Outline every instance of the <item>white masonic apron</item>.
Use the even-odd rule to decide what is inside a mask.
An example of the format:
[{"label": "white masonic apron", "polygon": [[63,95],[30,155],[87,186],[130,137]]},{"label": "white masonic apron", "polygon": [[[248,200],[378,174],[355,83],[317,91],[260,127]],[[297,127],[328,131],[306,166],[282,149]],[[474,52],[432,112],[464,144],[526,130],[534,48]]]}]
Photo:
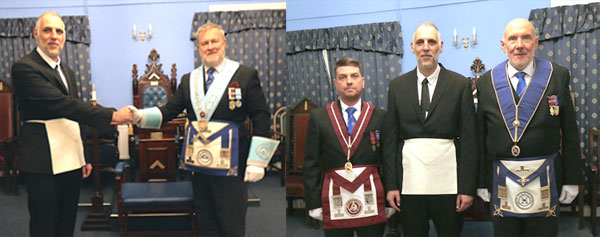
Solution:
[{"label": "white masonic apron", "polygon": [[81,139],[80,128],[78,123],[65,118],[59,118],[61,119],[43,120],[28,120],[27,123],[41,123],[45,125],[50,148],[52,168],[53,174],[59,174],[81,168],[85,163],[82,140]]},{"label": "white masonic apron", "polygon": [[457,194],[457,175],[456,152],[453,139],[424,138],[405,139],[402,154],[402,163],[403,171],[402,194],[407,195],[429,195],[452,194]]}]

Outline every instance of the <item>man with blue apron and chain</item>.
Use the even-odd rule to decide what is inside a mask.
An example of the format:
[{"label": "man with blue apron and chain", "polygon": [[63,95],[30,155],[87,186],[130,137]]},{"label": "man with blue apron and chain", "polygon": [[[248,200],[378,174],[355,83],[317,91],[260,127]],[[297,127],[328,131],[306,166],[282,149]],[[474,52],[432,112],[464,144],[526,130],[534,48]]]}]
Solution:
[{"label": "man with blue apron and chain", "polygon": [[[245,182],[256,182],[263,178],[264,170],[273,154],[278,142],[269,138],[270,115],[256,70],[242,65],[225,57],[226,40],[222,27],[208,22],[197,29],[198,48],[202,62],[201,66],[183,76],[177,91],[171,100],[164,106],[134,111],[134,120],[141,128],[159,128],[161,124],[177,116],[184,109],[188,110],[185,137],[181,155],[180,168],[193,171],[194,204],[196,209],[199,236],[244,236],[247,205],[247,188]],[[249,131],[242,125],[248,116],[252,120],[253,138],[249,138]]]},{"label": "man with blue apron and chain", "polygon": [[491,207],[495,236],[556,236],[558,232],[559,203],[570,204],[578,194],[578,185],[583,183],[582,169],[574,108],[569,91],[570,75],[567,69],[545,60],[533,57],[539,41],[533,25],[525,19],[518,18],[511,21],[506,27],[501,45],[508,58],[483,76],[477,83],[479,105],[477,113],[479,130],[481,139],[482,164],[480,186],[488,187],[478,189],[478,195],[485,201],[490,201],[491,189]]}]

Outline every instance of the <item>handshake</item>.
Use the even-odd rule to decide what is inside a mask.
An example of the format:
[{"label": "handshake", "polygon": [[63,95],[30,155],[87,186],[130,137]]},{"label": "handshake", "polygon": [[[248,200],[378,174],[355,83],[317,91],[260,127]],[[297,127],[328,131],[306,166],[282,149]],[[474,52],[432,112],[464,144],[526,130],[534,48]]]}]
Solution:
[{"label": "handshake", "polygon": [[119,124],[131,123],[138,124],[143,116],[141,111],[137,110],[138,109],[133,106],[129,105],[130,106],[125,106],[115,112],[113,112],[112,118],[112,122]]}]

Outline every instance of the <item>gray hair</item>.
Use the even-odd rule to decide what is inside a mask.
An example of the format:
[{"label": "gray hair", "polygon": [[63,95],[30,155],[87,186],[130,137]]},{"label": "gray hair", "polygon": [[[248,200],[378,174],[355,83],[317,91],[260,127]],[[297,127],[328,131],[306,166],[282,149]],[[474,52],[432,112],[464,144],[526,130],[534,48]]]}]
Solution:
[{"label": "gray hair", "polygon": [[413,42],[416,41],[416,32],[421,28],[427,27],[431,27],[435,29],[437,33],[437,37],[438,45],[442,44],[441,43],[441,34],[438,29],[436,25],[430,22],[424,22],[420,24],[419,24],[413,33]]},{"label": "gray hair", "polygon": [[198,39],[199,41],[198,35],[211,29],[217,29],[221,32],[223,40],[224,38],[225,40],[225,33],[221,26],[216,24],[212,23],[209,21],[198,28],[196,32],[196,36]]},{"label": "gray hair", "polygon": [[37,18],[36,24],[34,29],[38,31],[38,34],[41,26],[41,22],[44,16],[49,15],[55,16],[59,18],[61,18],[61,21],[63,25],[63,29],[64,27],[64,22],[62,22],[62,20],[61,16],[57,13],[54,11],[48,11],[46,12],[45,12]]}]

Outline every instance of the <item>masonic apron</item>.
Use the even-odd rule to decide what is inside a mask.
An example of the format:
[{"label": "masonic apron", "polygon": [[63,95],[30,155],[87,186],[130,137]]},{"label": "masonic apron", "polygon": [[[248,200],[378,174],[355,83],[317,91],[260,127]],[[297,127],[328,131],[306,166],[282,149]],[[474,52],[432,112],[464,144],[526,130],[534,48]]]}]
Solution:
[{"label": "masonic apron", "polygon": [[28,120],[27,123],[41,123],[45,125],[50,151],[53,175],[59,174],[81,168],[81,167],[85,165],[85,159],[83,149],[83,144],[81,138],[80,128],[78,123],[65,118],[59,118],[61,119],[43,120]]},{"label": "masonic apron", "polygon": [[368,165],[352,166],[351,159],[359,145],[374,110],[374,105],[363,101],[361,114],[357,121],[357,125],[352,134],[348,136],[348,132],[339,108],[338,101],[326,105],[329,117],[337,137],[343,150],[347,152],[347,161],[344,168],[338,168],[326,171],[324,179],[321,198],[323,210],[324,229],[352,228],[383,223],[386,221],[384,190],[378,172],[377,165]]},{"label": "masonic apron", "polygon": [[[509,76],[507,74],[508,60],[495,67],[492,72],[492,80],[497,99],[507,130],[514,144],[510,151],[513,157],[500,157],[493,163],[493,190],[492,199],[494,216],[505,217],[545,217],[556,216],[556,210],[558,203],[557,189],[554,170],[554,163],[557,153],[535,157],[519,157],[521,151],[519,146],[519,142],[543,98],[552,73],[552,66],[549,62],[535,58],[534,65],[534,72],[531,81],[520,99],[515,99]],[[550,103],[550,112],[552,116],[558,115],[558,102],[555,106]],[[549,103],[557,100],[556,96],[549,96]]]},{"label": "masonic apron", "polygon": [[454,141],[451,139],[421,138],[405,139],[402,151],[402,164],[403,170],[402,195],[432,195],[457,194],[457,172],[456,153]]}]

